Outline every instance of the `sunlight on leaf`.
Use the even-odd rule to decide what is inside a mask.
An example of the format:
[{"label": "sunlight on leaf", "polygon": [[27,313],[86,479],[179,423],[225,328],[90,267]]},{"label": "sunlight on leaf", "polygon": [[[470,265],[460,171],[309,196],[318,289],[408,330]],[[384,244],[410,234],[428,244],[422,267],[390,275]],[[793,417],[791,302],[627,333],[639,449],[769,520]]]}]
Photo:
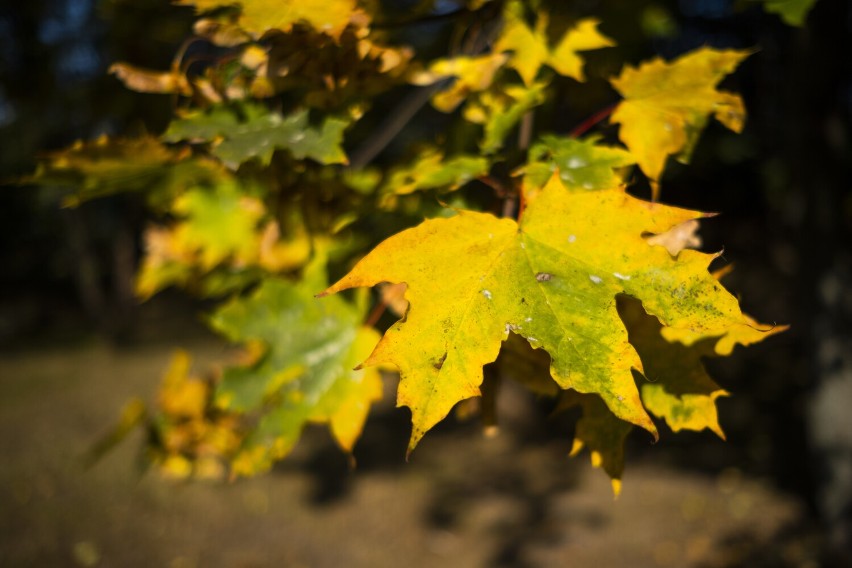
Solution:
[{"label": "sunlight on leaf", "polygon": [[[630,369],[643,368],[615,308],[615,296],[624,293],[642,299],[648,310],[670,327],[720,335],[744,321],[735,297],[723,289],[706,269],[715,256],[688,250],[673,259],[664,248],[648,245],[642,234],[663,232],[702,213],[643,202],[615,189],[595,192],[569,192],[556,175],[528,206],[520,225],[511,220],[465,211],[450,219],[431,220],[388,239],[358,263],[350,273],[323,294],[385,282],[408,284],[406,298],[412,304],[404,321],[393,325],[364,365],[391,363],[401,370],[398,404],[410,407],[414,424],[409,449],[460,400],[480,395],[483,365],[495,361],[501,344],[511,331],[524,337],[533,347],[545,349],[553,358],[551,374],[561,388],[599,394],[615,416],[657,433],[643,407]],[[618,247],[619,255],[611,255],[613,245]]]},{"label": "sunlight on leaf", "polygon": [[626,67],[618,77],[611,79],[612,85],[624,98],[610,117],[612,122],[621,124],[619,136],[634,156],[641,169],[655,183],[659,181],[668,155],[676,155],[685,162],[711,114],[735,132],[741,131],[745,117],[742,101],[738,95],[717,91],[715,86],[752,52],[741,50],[717,50],[710,48],[702,48],[669,62],[656,58],[637,67]]}]

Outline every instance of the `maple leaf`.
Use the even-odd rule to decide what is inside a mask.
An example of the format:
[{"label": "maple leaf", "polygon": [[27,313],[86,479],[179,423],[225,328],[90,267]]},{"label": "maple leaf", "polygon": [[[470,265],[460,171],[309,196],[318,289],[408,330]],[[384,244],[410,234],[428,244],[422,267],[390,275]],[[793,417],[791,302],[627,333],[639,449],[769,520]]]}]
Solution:
[{"label": "maple leaf", "polygon": [[457,155],[446,159],[444,153],[436,149],[427,149],[418,153],[418,158],[410,164],[392,171],[383,186],[384,191],[400,195],[409,194],[419,190],[442,188],[446,188],[451,191],[478,177],[487,173],[489,168],[489,162],[486,157],[467,155]]},{"label": "maple leaf", "polygon": [[547,35],[548,18],[546,13],[539,13],[534,30],[527,25],[523,17],[523,5],[517,1],[507,4],[504,16],[505,22],[503,30],[494,47],[496,53],[511,51],[513,56],[506,65],[515,68],[526,85],[532,85],[542,65],[548,65],[562,75],[571,77],[579,81],[584,81],[583,62],[577,52],[614,46],[615,42],[597,31],[599,21],[595,19],[584,19],[567,31],[552,50],[549,46]]},{"label": "maple leaf", "polygon": [[171,206],[171,212],[181,220],[170,227],[154,227],[145,232],[145,255],[137,275],[136,294],[144,300],[166,286],[185,283],[196,268],[206,273],[227,259],[241,266],[254,261],[258,253],[258,240],[257,225],[266,212],[261,201],[245,194],[237,182],[233,180],[218,185],[213,188],[197,188],[189,190],[177,197]]},{"label": "maple leaf", "polygon": [[174,238],[179,249],[185,251],[197,251],[200,256],[199,260],[201,267],[208,270],[230,256],[240,259],[248,259],[255,254],[256,243],[255,238],[257,224],[266,211],[259,199],[245,195],[236,183],[218,185],[213,191],[201,189],[190,190],[177,198],[173,206],[173,212],[186,220],[176,228]]},{"label": "maple leaf", "polygon": [[229,177],[228,172],[213,160],[192,158],[188,152],[169,148],[152,136],[125,139],[102,136],[89,142],[78,141],[68,148],[47,155],[39,165],[35,175],[25,178],[26,182],[71,188],[75,193],[65,199],[65,206],[75,206],[85,201],[118,193],[133,192],[144,192],[151,205],[157,208],[167,207],[175,197],[190,187],[218,182]]},{"label": "maple leaf", "polygon": [[259,37],[271,30],[290,31],[295,24],[304,23],[337,39],[351,21],[365,18],[364,13],[357,9],[357,0],[327,0],[321,3],[296,0],[178,0],[179,4],[195,6],[197,11],[204,12],[239,4],[241,9],[238,25],[254,37]]},{"label": "maple leaf", "polygon": [[519,171],[524,174],[524,187],[527,192],[543,187],[557,169],[563,182],[570,187],[592,190],[613,188],[622,184],[625,180],[614,171],[633,164],[635,160],[630,153],[621,148],[599,144],[600,136],[590,136],[583,140],[553,135],[545,135],[529,149],[528,164]]},{"label": "maple leaf", "polygon": [[248,475],[267,469],[274,460],[284,457],[296,443],[305,424],[309,422],[329,423],[336,442],[346,451],[351,451],[366,419],[371,403],[381,397],[381,380],[377,369],[353,370],[380,339],[376,331],[359,324],[365,313],[338,297],[332,303],[316,302],[314,293],[326,285],[324,258],[320,253],[306,268],[302,281],[295,283],[273,278],[264,280],[258,289],[246,298],[236,298],[218,310],[209,320],[213,327],[233,341],[253,345],[262,353],[252,365],[226,368],[216,398],[232,412],[261,412],[260,422],[233,463],[235,474]]},{"label": "maple leaf", "polygon": [[699,431],[708,429],[724,439],[724,434],[719,424],[715,401],[719,398],[730,395],[715,383],[707,373],[702,361],[706,357],[714,356],[715,338],[705,338],[705,341],[688,346],[678,342],[667,341],[661,334],[662,326],[657,319],[645,313],[638,301],[624,297],[619,299],[619,311],[629,332],[630,342],[637,350],[643,363],[643,374],[649,380],[640,385],[642,401],[649,412],[665,420],[674,433],[683,430]]},{"label": "maple leaf", "polygon": [[802,26],[804,23],[808,14],[817,0],[763,0],[764,4],[764,9],[768,12],[778,14],[788,25],[797,26]]},{"label": "maple leaf", "polygon": [[286,149],[297,159],[310,158],[324,164],[344,164],[348,161],[342,148],[343,132],[349,123],[345,120],[328,116],[319,128],[310,127],[308,123],[308,113],[305,109],[286,116],[268,110],[265,106],[257,104],[243,104],[238,109],[224,106],[215,107],[209,111],[192,111],[182,118],[172,122],[163,137],[164,141],[175,142],[186,140],[213,142],[212,153],[232,169],[253,158],[258,158],[263,165],[269,165],[274,151],[278,149]]},{"label": "maple leaf", "polygon": [[157,445],[149,450],[148,456],[164,476],[177,479],[192,477],[221,479],[225,473],[225,461],[238,449],[242,436],[236,416],[217,409],[211,405],[211,383],[190,374],[191,356],[179,349],[174,355],[158,392],[157,413],[149,426]]},{"label": "maple leaf", "polygon": [[642,234],[663,232],[702,213],[644,202],[618,189],[571,193],[555,175],[529,204],[521,222],[463,210],[454,218],[432,220],[387,239],[357,264],[348,275],[321,294],[325,295],[353,287],[374,285],[381,282],[406,283],[410,308],[404,319],[390,328],[364,365],[390,363],[402,373],[397,402],[412,409],[413,427],[409,450],[461,400],[479,395],[483,365],[494,361],[509,331],[522,336],[535,348],[543,348],[552,356],[551,375],[561,388],[599,394],[616,417],[657,433],[642,404],[630,369],[643,369],[616,310],[615,295],[626,293],[642,300],[647,310],[667,326],[720,335],[744,321],[736,299],[721,287],[706,268],[715,256],[685,249],[674,259],[664,248],[648,245]]},{"label": "maple leaf", "polygon": [[592,467],[601,468],[610,476],[614,494],[618,496],[621,490],[621,479],[624,468],[624,443],[628,434],[632,431],[633,425],[617,418],[596,394],[583,394],[570,390],[561,395],[557,411],[576,406],[582,408],[582,417],[578,420],[570,454],[573,458],[585,448],[590,450]]},{"label": "maple leaf", "polygon": [[483,153],[490,154],[500,149],[506,136],[514,126],[518,123],[529,110],[545,102],[545,83],[537,83],[527,87],[516,85],[509,85],[501,89],[484,92],[477,98],[466,105],[463,113],[466,120],[484,125],[484,137],[479,145]]},{"label": "maple leaf", "polygon": [[678,155],[681,160],[686,161],[711,113],[727,127],[736,132],[741,132],[745,116],[742,100],[738,95],[716,90],[715,85],[735,69],[740,62],[752,52],[741,50],[718,50],[710,48],[702,48],[669,62],[656,58],[637,67],[626,67],[618,77],[611,79],[611,84],[624,98],[612,114],[610,121],[621,124],[619,136],[628,148],[645,174],[655,183],[659,180],[668,155]]},{"label": "maple leaf", "polygon": [[462,56],[437,60],[431,63],[428,70],[412,74],[409,80],[412,84],[421,86],[430,85],[449,78],[454,78],[447,88],[436,94],[432,100],[433,106],[440,111],[448,113],[453,111],[469,94],[483,91],[489,88],[493,82],[496,73],[505,63],[508,59],[507,55],[496,53],[473,57],[469,56]]}]

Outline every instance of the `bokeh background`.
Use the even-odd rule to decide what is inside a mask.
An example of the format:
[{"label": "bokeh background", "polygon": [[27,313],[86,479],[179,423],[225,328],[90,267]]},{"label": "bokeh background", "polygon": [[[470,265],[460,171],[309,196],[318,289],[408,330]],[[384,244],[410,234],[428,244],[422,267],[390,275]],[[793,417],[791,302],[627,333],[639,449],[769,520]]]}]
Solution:
[{"label": "bokeh background", "polygon": [[[485,439],[477,423],[450,420],[425,439],[409,464],[404,462],[408,415],[393,407],[393,381],[355,451],[355,469],[322,429],[309,429],[294,455],[266,477],[230,484],[171,484],[139,469],[136,454],[141,437],[132,438],[90,469],[80,459],[117,417],[121,404],[133,394],[151,398],[174,346],[189,348],[200,362],[221,360],[227,348],[198,322],[205,305],[171,290],[140,306],[132,297],[132,278],[146,216],[139,204],[122,195],[63,210],[54,191],[13,183],[33,171],[39,154],[103,134],[160,133],[172,112],[169,98],[131,93],[105,72],[110,63],[121,60],[143,67],[166,68],[191,27],[192,12],[163,0],[31,0],[0,5],[0,351],[0,566],[435,566],[709,566],[852,566],[852,78],[852,4],[846,0],[818,0],[803,29],[789,27],[748,0],[573,0],[567,10],[601,17],[603,29],[620,47],[589,54],[594,73],[588,86],[566,86],[556,101],[556,132],[567,132],[600,109],[600,99],[617,100],[603,79],[617,72],[621,61],[636,62],[656,54],[669,58],[703,45],[755,49],[754,53],[724,85],[742,93],[750,116],[744,133],[737,136],[712,123],[702,137],[691,166],[672,166],[663,184],[662,201],[723,213],[701,228],[706,250],[722,250],[736,268],[725,283],[742,297],[744,309],[764,321],[792,324],[790,331],[710,365],[712,374],[733,396],[718,403],[727,443],[706,434],[665,435],[656,446],[637,432],[629,441],[623,496],[614,503],[604,474],[589,467],[585,457],[569,460],[571,425],[543,414],[538,402],[510,389],[501,398],[503,428],[497,438]],[[413,43],[441,32],[438,20],[404,31]],[[440,118],[425,108],[414,121],[432,128]],[[436,10],[453,10],[453,2],[438,2]],[[406,1],[387,2],[404,12]]]}]

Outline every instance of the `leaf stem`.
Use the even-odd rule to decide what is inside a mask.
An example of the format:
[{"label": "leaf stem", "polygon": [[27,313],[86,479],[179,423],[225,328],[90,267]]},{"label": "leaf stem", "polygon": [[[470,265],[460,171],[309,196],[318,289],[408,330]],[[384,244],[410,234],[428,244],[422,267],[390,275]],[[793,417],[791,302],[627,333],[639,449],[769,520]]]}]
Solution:
[{"label": "leaf stem", "polygon": [[386,310],[387,306],[386,302],[380,299],[368,316],[364,323],[365,327],[374,327]]},{"label": "leaf stem", "polygon": [[568,133],[568,136],[572,138],[576,138],[581,136],[600,122],[609,117],[618,105],[618,103],[613,103],[587,118]]}]

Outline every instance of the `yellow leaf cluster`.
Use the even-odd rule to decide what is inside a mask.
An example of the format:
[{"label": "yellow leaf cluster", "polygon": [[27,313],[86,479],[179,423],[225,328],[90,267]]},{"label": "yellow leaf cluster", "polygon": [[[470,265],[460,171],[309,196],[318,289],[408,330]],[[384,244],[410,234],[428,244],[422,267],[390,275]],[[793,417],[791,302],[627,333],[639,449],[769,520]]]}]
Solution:
[{"label": "yellow leaf cluster", "polygon": [[164,476],[176,479],[184,479],[189,477],[222,479],[226,473],[226,463],[240,446],[242,436],[236,416],[221,412],[212,408],[210,388],[208,383],[190,375],[191,358],[185,351],[178,351],[174,355],[158,393],[158,418],[155,423],[161,443],[151,457]]},{"label": "yellow leaf cluster", "polygon": [[235,186],[223,185],[212,191],[201,189],[190,190],[174,201],[171,212],[181,219],[170,226],[150,226],[144,234],[145,254],[136,280],[136,294],[143,299],[170,285],[187,283],[191,277],[207,273],[222,264],[237,269],[256,266],[273,273],[294,269],[304,264],[310,255],[310,239],[301,223],[295,223],[287,237],[282,239],[278,221],[269,220],[265,207],[259,199],[239,194]]}]

